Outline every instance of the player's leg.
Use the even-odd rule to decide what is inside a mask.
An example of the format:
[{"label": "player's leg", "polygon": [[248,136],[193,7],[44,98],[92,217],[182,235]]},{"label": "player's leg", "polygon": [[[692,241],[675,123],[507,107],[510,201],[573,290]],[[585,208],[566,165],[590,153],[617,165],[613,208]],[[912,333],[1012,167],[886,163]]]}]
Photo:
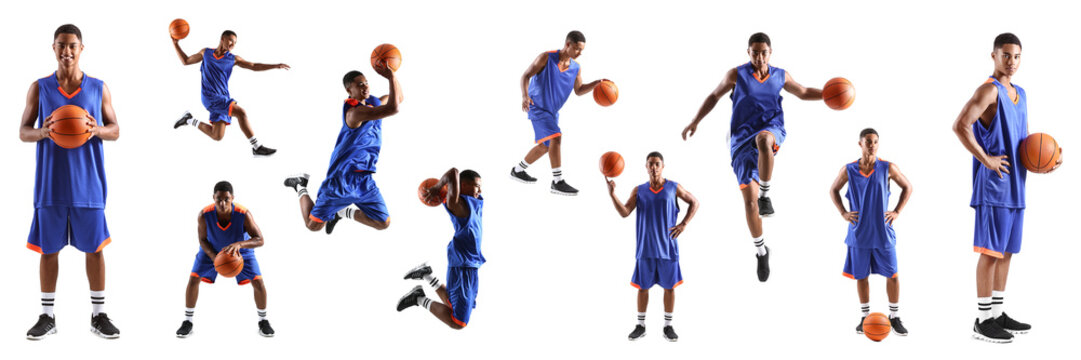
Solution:
[{"label": "player's leg", "polygon": [[200,123],[197,125],[199,130],[205,134],[213,140],[220,141],[224,136],[226,128],[228,123],[221,121],[215,121],[210,124],[204,123]]},{"label": "player's leg", "polygon": [[560,135],[551,139],[550,142],[548,154],[552,168],[553,178],[551,187],[551,191],[556,194],[572,196],[577,195],[578,190],[567,183],[563,177],[563,174],[561,166],[561,148],[562,136]]},{"label": "player's leg", "polygon": [[92,331],[101,336],[110,339],[119,337],[120,331],[114,326],[104,310],[105,302],[105,287],[106,283],[105,260],[103,250],[111,241],[105,219],[104,209],[84,208],[70,208],[69,213],[69,224],[72,245],[85,254],[85,266],[90,289],[91,301],[93,305],[93,310],[91,323]]},{"label": "player's leg", "polygon": [[535,146],[531,148],[524,158],[519,164],[512,168],[510,175],[513,180],[525,183],[535,183],[537,179],[529,175],[526,171],[527,167],[549,152],[548,142],[538,142]]},{"label": "player's leg", "polygon": [[435,291],[444,303],[434,301],[424,295],[422,286],[418,285],[400,299],[397,309],[401,311],[415,305],[426,309],[438,319],[452,329],[461,329],[465,327],[473,307],[476,291],[476,269],[449,268],[447,274],[448,286],[439,286]]},{"label": "player's leg", "polygon": [[[389,227],[390,223],[389,213],[384,200],[370,172],[366,173],[353,173],[344,175],[344,182],[350,184],[342,188],[354,189],[341,196],[352,202],[336,212],[326,224],[326,233],[330,235],[340,219],[352,219],[360,223],[378,230],[383,230]],[[317,213],[317,217],[322,215]]]},{"label": "player's leg", "polygon": [[759,215],[767,217],[772,216],[774,212],[771,201],[769,197],[770,183],[772,176],[775,152],[778,148],[774,135],[768,131],[762,131],[757,134],[754,141],[757,154],[757,170],[759,178],[758,182],[760,186],[759,197]]},{"label": "player's leg", "polygon": [[530,150],[522,161],[512,169],[510,174],[512,179],[525,183],[534,183],[538,180],[525,172],[527,168],[541,157],[550,151],[550,140],[556,137],[559,137],[561,133],[555,118],[545,114],[534,114],[530,113],[530,118],[534,133],[534,141],[536,145]]},{"label": "player's leg", "polygon": [[193,272],[189,279],[185,292],[185,319],[177,330],[175,335],[179,338],[185,338],[189,336],[193,333],[193,321],[194,313],[198,298],[201,279],[197,273]]},{"label": "player's leg", "polygon": [[656,264],[658,283],[664,290],[663,298],[664,310],[664,325],[662,333],[665,339],[671,342],[677,341],[678,337],[672,325],[675,299],[675,288],[683,283],[680,266],[678,260],[665,260],[657,259],[652,261]]},{"label": "player's leg", "polygon": [[254,135],[249,119],[248,115],[244,109],[233,101],[230,106],[229,115],[230,116],[236,117],[241,130],[252,146],[253,155],[258,156],[268,156],[274,154],[277,150],[262,145]]},{"label": "player's leg", "polygon": [[1003,209],[1003,218],[1007,219],[1006,223],[1011,224],[1007,237],[1007,243],[1003,251],[1003,257],[999,260],[995,270],[994,281],[992,287],[992,315],[1005,330],[1013,334],[1023,334],[1031,330],[1031,325],[1014,320],[1004,312],[1005,291],[1012,255],[1020,251],[1023,229],[1023,209]]},{"label": "player's leg", "polygon": [[257,312],[259,319],[259,334],[265,337],[273,337],[275,333],[267,318],[267,293],[263,279],[261,277],[257,277],[251,280]]},{"label": "player's leg", "polygon": [[646,312],[648,307],[649,297],[648,289],[656,283],[658,278],[655,267],[655,262],[650,259],[637,259],[635,268],[631,278],[630,285],[637,289],[636,297],[637,307],[637,322],[634,329],[628,336],[628,340],[633,341],[637,340],[645,336],[646,332]]},{"label": "player's leg", "polygon": [[39,276],[43,311],[37,322],[27,333],[27,338],[33,340],[38,340],[48,335],[57,333],[53,309],[55,301],[55,292],[58,275],[58,253],[51,254],[42,254],[40,259],[39,268]]},{"label": "player's leg", "polygon": [[892,331],[899,336],[907,336],[908,332],[901,319],[898,314],[899,310],[899,281],[895,248],[890,247],[882,249],[873,249],[873,272],[886,277],[886,290],[889,303],[889,313],[888,318],[890,322]]},{"label": "player's leg", "polygon": [[757,263],[756,271],[759,281],[764,282],[768,280],[770,274],[769,261],[769,249],[765,244],[762,220],[759,214],[758,189],[758,184],[754,181],[750,181],[744,185],[741,185],[741,192],[743,199],[747,224],[755,246],[757,253],[755,254]]},{"label": "player's leg", "polygon": [[[296,191],[298,198],[302,220],[307,228],[312,231],[318,231],[322,229],[326,221],[313,217],[312,212],[315,207],[315,202],[311,199],[307,187],[310,174],[302,173],[287,177],[284,181],[285,186]],[[322,192],[327,185],[328,179],[324,183],[320,190]],[[329,199],[323,199],[324,195],[319,198],[324,201]]]},{"label": "player's leg", "polygon": [[974,251],[981,253],[977,265],[977,277],[978,317],[974,326],[974,338],[981,340],[998,343],[1005,343],[1012,342],[1012,336],[992,314],[992,298],[996,280],[996,275],[1005,255],[1010,234],[1013,226],[1008,209],[985,206],[975,206],[976,215],[974,235]]},{"label": "player's leg", "polygon": [[674,342],[678,340],[678,335],[676,334],[672,325],[675,299],[675,288],[666,288],[664,291],[663,301],[665,314],[664,319],[665,319],[663,331],[664,338],[669,341]]}]

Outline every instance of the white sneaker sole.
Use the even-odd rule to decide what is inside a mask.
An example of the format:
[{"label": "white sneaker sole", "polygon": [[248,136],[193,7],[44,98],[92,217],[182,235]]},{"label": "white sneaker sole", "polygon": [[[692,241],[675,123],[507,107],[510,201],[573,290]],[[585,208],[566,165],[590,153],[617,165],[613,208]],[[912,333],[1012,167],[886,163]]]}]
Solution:
[{"label": "white sneaker sole", "polygon": [[189,333],[187,334],[176,334],[176,337],[179,338],[186,338],[194,334],[194,331],[189,331]]},{"label": "white sneaker sole", "polygon": [[508,175],[511,179],[524,184],[534,184],[537,182],[536,180],[530,181],[522,179],[519,178],[512,175]]},{"label": "white sneaker sole", "polygon": [[1012,334],[1026,334],[1031,330],[1016,330],[1004,329],[1008,332]]},{"label": "white sneaker sole", "polygon": [[646,333],[644,333],[639,336],[639,337],[636,338],[628,337],[629,342],[630,341],[637,341],[645,337],[646,335]]},{"label": "white sneaker sole", "polygon": [[974,333],[976,334],[973,334],[973,338],[979,340],[991,343],[1002,344],[1011,343],[1013,339],[993,339],[978,333]]},{"label": "white sneaker sole", "polygon": [[423,277],[416,278],[412,278],[408,277],[410,273],[411,274],[419,270],[424,267],[428,266],[426,261],[420,265],[419,265],[408,271],[405,275],[405,279],[408,280],[423,280]]},{"label": "white sneaker sole", "polygon": [[572,193],[562,192],[554,189],[550,189],[551,193],[563,196],[575,196],[578,194],[576,193]]},{"label": "white sneaker sole", "polygon": [[114,339],[119,338],[119,334],[108,335],[101,332],[97,329],[95,328],[91,328],[90,331],[95,334],[103,338],[108,339]]},{"label": "white sneaker sole", "polygon": [[260,329],[258,332],[261,336],[269,338],[274,337],[274,334],[264,334]]},{"label": "white sneaker sole", "polygon": [[41,336],[36,336],[27,335],[27,339],[30,340],[40,340],[45,338],[45,337],[49,335],[56,334],[58,330],[54,327]]}]

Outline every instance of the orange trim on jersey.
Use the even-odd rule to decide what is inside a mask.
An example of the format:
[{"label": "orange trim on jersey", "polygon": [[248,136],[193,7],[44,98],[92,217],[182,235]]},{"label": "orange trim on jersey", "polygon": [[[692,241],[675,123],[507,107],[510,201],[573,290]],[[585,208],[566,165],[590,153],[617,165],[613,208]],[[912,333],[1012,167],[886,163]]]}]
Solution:
[{"label": "orange trim on jersey", "polygon": [[631,283],[630,281],[630,285],[637,289],[641,290],[641,287],[637,284],[632,281]]},{"label": "orange trim on jersey", "polygon": [[215,206],[214,203],[203,208],[203,213],[208,213],[215,210]]},{"label": "orange trim on jersey", "polygon": [[658,192],[663,191],[664,187],[667,182],[667,180],[662,186],[660,189],[654,190],[650,185],[649,190],[655,194],[660,193]]},{"label": "orange trim on jersey", "polygon": [[58,89],[61,94],[67,98],[70,99],[72,98],[81,92],[81,87],[75,90],[73,93],[69,94],[65,91],[62,87],[58,86]]},{"label": "orange trim on jersey", "polygon": [[314,222],[319,223],[324,223],[325,221],[318,218],[314,216],[309,214],[309,219]]},{"label": "orange trim on jersey", "polygon": [[742,190],[750,186],[748,185],[750,184],[740,184],[739,186],[740,190]]},{"label": "orange trim on jersey", "polygon": [[856,280],[854,276],[855,275],[850,274],[846,272],[843,272],[842,275],[846,277],[851,279]]},{"label": "orange trim on jersey", "polygon": [[97,247],[97,248],[94,253],[97,253],[102,251],[104,247],[110,244],[111,242],[111,237],[106,239]]},{"label": "orange trim on jersey", "polygon": [[220,229],[223,231],[227,231],[228,228],[231,227],[231,222],[230,220],[229,224],[224,227],[223,228],[220,224],[220,222],[215,222],[215,223],[219,229]]},{"label": "orange trim on jersey", "polygon": [[190,277],[197,277],[195,278],[201,277],[195,272],[191,272],[190,275]]},{"label": "orange trim on jersey", "polygon": [[561,135],[561,133],[555,133],[555,134],[547,136],[547,137],[540,139],[535,142],[536,144],[540,144],[551,139],[562,136]]},{"label": "orange trim on jersey", "polygon": [[261,280],[262,278],[262,276],[261,275],[257,275],[251,280]]},{"label": "orange trim on jersey", "polygon": [[[1015,89],[1015,97],[1010,97],[1011,101],[1016,105],[1019,101],[1019,94],[1016,90],[1016,86]],[[991,83],[998,80],[992,76],[987,79],[984,84]],[[1007,93],[1008,97],[1010,96]]]},{"label": "orange trim on jersey", "polygon": [[451,316],[451,317],[454,322],[463,328],[467,326],[467,324],[466,323],[461,321],[454,317],[453,313]]},{"label": "orange trim on jersey", "polygon": [[[211,49],[212,55],[212,57],[216,60],[221,60],[228,52],[223,53],[220,57],[216,55],[216,49]],[[209,49],[211,48],[206,48]]]},{"label": "orange trim on jersey", "polygon": [[350,98],[345,100],[345,103],[350,105],[351,106],[357,106],[360,102],[359,100]]},{"label": "orange trim on jersey", "polygon": [[760,83],[763,83],[770,78],[771,74],[768,74],[764,77],[766,78],[759,78],[759,77],[756,71],[752,68],[751,70],[753,78],[756,80]]},{"label": "orange trim on jersey", "polygon": [[681,280],[675,284],[670,288],[673,289],[677,287],[682,284],[684,284],[682,283],[685,281]]},{"label": "orange trim on jersey", "polygon": [[894,279],[898,277],[898,273],[894,273],[890,278],[893,278]]},{"label": "orange trim on jersey", "polygon": [[1001,252],[997,252],[989,249],[977,246],[974,246],[974,251],[979,253],[997,258],[1001,259],[1004,257],[1002,253]]},{"label": "orange trim on jersey", "polygon": [[42,250],[39,246],[32,244],[28,242],[26,245],[27,248],[40,254],[44,255],[43,251]]},{"label": "orange trim on jersey", "polygon": [[235,211],[241,214],[246,214],[248,210],[247,209],[247,208],[241,205],[234,203],[234,211]]},{"label": "orange trim on jersey", "polygon": [[230,117],[233,117],[233,110],[234,106],[236,103],[236,101],[231,101],[233,102],[230,102],[227,115]]},{"label": "orange trim on jersey", "polygon": [[209,278],[204,277],[200,277],[200,280],[203,282],[210,284],[214,284],[214,281],[209,279]]},{"label": "orange trim on jersey", "polygon": [[238,285],[245,285],[250,283],[251,281],[250,279],[246,279],[239,282],[238,281]]}]

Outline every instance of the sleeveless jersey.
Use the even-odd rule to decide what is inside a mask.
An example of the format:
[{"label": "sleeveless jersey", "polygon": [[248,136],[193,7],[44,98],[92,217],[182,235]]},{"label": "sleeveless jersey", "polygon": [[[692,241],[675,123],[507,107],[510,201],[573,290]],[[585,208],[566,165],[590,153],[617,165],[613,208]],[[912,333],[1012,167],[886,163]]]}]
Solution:
[{"label": "sleeveless jersey", "polygon": [[[362,104],[357,99],[348,99],[343,106],[342,127],[338,136],[327,173],[328,177],[348,172],[355,171],[375,172],[381,145],[381,119],[366,121],[356,128],[350,128],[345,121],[347,112],[351,109]],[[376,96],[369,96],[364,106],[373,107],[381,106],[381,101]]]},{"label": "sleeveless jersey", "polygon": [[[215,251],[221,251],[221,249],[235,242],[250,240],[250,236],[244,229],[246,218],[247,209],[240,205],[234,203],[232,206],[232,212],[230,218],[229,223],[223,226],[219,221],[217,212],[213,203],[203,209],[203,218],[206,224],[207,239]],[[245,248],[241,248],[239,251],[241,255],[247,255],[253,253],[255,249]]]},{"label": "sleeveless jersey", "polygon": [[572,91],[579,72],[579,65],[574,59],[570,59],[570,66],[565,70],[559,68],[559,50],[548,52],[546,66],[538,73],[531,78],[528,90],[529,95],[533,102],[529,109],[529,118],[534,119],[538,116],[558,117],[558,112],[565,103]]},{"label": "sleeveless jersey", "polygon": [[203,58],[201,67],[202,77],[202,94],[204,98],[218,98],[222,97],[226,98],[230,98],[228,84],[235,62],[235,55],[228,51],[220,58],[214,55],[215,48],[207,48],[203,50]]},{"label": "sleeveless jersey", "polygon": [[737,67],[737,80],[731,96],[733,106],[729,140],[733,158],[739,147],[752,140],[759,132],[769,129],[777,129],[773,133],[776,144],[780,145],[784,141],[785,135],[783,112],[781,105],[782,99],[780,92],[784,87],[786,75],[784,70],[780,68],[769,66],[769,75],[763,80],[758,80],[754,74],[754,67],[749,63]]},{"label": "sleeveless jersey", "polygon": [[870,248],[879,249],[894,248],[896,240],[895,231],[885,220],[885,214],[888,210],[890,193],[889,174],[889,162],[878,158],[870,174],[863,174],[860,169],[858,160],[846,166],[848,181],[848,189],[846,197],[849,202],[849,210],[858,212],[858,220],[856,225],[849,224],[847,236],[845,240],[846,245],[856,248]]},{"label": "sleeveless jersey", "polygon": [[459,195],[469,209],[469,215],[464,218],[454,215],[444,203],[444,207],[450,216],[455,232],[452,240],[447,246],[448,267],[462,267],[479,268],[486,261],[481,252],[483,198],[475,198],[471,196]]},{"label": "sleeveless jersey", "polygon": [[999,178],[995,171],[986,168],[979,160],[973,159],[973,192],[970,206],[974,207],[983,205],[1012,208],[1025,208],[1025,185],[1027,170],[1020,163],[1019,149],[1021,142],[1028,136],[1027,115],[1027,100],[1025,92],[1021,87],[1014,85],[1018,98],[1016,104],[1009,96],[1005,86],[992,77],[989,81],[998,88],[997,111],[987,128],[979,121],[972,124],[973,132],[978,143],[988,155],[1008,155],[1009,174],[1003,173],[1003,177]]},{"label": "sleeveless jersey", "polygon": [[[35,179],[34,200],[35,208],[58,206],[86,208],[105,208],[107,189],[104,167],[102,139],[93,136],[81,146],[73,149],[66,149],[59,146],[51,140],[45,139],[37,142],[36,156],[37,162]],[[104,126],[101,108],[102,103],[103,81],[83,74],[81,86],[70,94],[61,89],[55,73],[38,81],[39,102],[37,127],[42,127],[45,118],[58,108],[65,105],[75,105],[81,107],[97,120],[97,126]]]},{"label": "sleeveless jersey", "polygon": [[652,190],[649,181],[637,187],[636,198],[636,210],[637,214],[636,229],[637,242],[636,259],[650,259],[679,260],[679,255],[677,239],[671,237],[669,229],[677,225],[677,216],[680,211],[676,196],[678,183],[666,179],[661,189],[657,191]]}]

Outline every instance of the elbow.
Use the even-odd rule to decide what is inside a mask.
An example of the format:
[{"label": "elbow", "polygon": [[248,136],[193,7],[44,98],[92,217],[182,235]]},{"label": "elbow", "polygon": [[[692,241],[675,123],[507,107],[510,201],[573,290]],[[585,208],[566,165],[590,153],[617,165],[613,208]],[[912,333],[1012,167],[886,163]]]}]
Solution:
[{"label": "elbow", "polygon": [[394,101],[388,104],[387,105],[387,112],[386,116],[390,116],[398,114],[400,110],[400,107],[398,101]]}]

